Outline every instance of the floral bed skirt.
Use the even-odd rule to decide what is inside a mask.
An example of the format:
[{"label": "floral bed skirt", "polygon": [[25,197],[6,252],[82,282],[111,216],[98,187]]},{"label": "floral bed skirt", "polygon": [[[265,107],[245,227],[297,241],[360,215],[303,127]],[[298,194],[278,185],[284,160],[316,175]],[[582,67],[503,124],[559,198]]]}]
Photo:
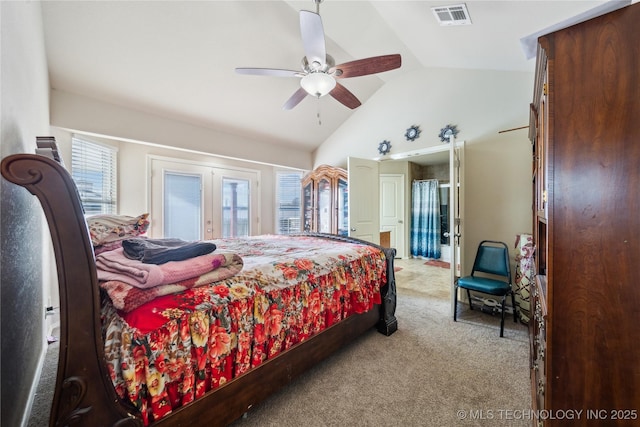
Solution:
[{"label": "floral bed skirt", "polygon": [[128,313],[118,312],[106,297],[102,310],[106,357],[112,380],[119,395],[124,399],[131,401],[140,412],[146,425],[167,415],[177,408],[202,396],[207,392],[244,373],[285,350],[353,314],[366,312],[380,302],[380,287],[386,283],[385,257],[382,251],[374,247],[305,236],[255,236],[246,238],[213,240],[219,250],[236,253],[242,257],[244,268],[240,273],[228,279],[157,298]]}]

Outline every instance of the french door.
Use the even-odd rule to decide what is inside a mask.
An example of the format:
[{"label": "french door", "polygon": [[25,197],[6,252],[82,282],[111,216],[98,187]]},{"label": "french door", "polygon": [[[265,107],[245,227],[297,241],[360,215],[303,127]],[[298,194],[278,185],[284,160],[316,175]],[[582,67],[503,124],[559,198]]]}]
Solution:
[{"label": "french door", "polygon": [[151,188],[150,192],[151,218],[150,236],[157,238],[164,237],[180,238],[187,241],[228,237],[246,236],[260,233],[258,184],[259,180],[259,172],[245,169],[238,169],[212,166],[200,163],[162,158],[151,158]]}]

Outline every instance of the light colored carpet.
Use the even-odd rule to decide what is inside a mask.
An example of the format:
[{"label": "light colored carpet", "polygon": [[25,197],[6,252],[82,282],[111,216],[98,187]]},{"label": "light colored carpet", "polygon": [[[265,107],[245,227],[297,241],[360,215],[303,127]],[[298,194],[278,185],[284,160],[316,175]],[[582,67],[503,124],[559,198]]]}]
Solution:
[{"label": "light colored carpet", "polygon": [[[469,310],[467,306],[458,306],[459,321],[454,323],[449,312],[449,269],[426,266],[422,260],[397,260],[398,305],[396,314],[400,329],[389,338],[372,330],[304,375],[266,401],[251,410],[246,417],[235,422],[233,427],[272,426],[299,427],[348,426],[531,426],[531,421],[526,416],[530,408],[530,387],[528,365],[528,339],[526,326],[513,322],[513,318],[505,322],[505,338],[499,338],[499,317]],[[34,407],[29,427],[47,426],[50,397],[51,375],[44,374],[38,393],[45,399]],[[51,362],[44,370],[55,369],[55,353]]]},{"label": "light colored carpet", "polygon": [[372,331],[303,376],[291,385],[247,414],[246,418],[237,421],[233,426],[501,426],[531,426],[531,420],[527,419],[531,405],[528,363],[528,338],[526,326],[513,322],[513,318],[505,322],[505,338],[499,338],[499,318],[476,311],[470,312],[467,306],[459,306],[459,321],[454,323],[449,313],[449,270],[437,267],[415,268],[414,260],[399,260],[398,266],[403,268],[396,273],[398,285],[398,301],[397,314],[399,330],[389,338]]}]

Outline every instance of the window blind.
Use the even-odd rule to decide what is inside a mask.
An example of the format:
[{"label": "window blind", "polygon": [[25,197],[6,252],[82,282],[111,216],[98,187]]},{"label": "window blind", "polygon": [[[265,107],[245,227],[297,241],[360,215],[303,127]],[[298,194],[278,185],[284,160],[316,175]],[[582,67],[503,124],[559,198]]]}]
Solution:
[{"label": "window blind", "polygon": [[71,168],[72,177],[77,187],[86,215],[105,214],[117,214],[117,196],[116,175],[117,149],[112,147],[73,136],[72,141]]},{"label": "window blind", "polygon": [[276,234],[291,234],[301,232],[301,204],[300,200],[301,194],[301,186],[302,172],[280,171],[276,173]]}]

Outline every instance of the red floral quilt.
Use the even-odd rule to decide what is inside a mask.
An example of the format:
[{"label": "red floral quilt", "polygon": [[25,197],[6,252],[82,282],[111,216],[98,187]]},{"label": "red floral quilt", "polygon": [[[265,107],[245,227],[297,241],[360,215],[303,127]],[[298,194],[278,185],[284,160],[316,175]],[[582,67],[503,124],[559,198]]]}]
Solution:
[{"label": "red floral quilt", "polygon": [[102,307],[106,357],[112,380],[120,396],[131,401],[141,412],[145,425],[198,398],[208,391],[219,386],[352,314],[365,312],[381,302],[380,287],[386,283],[385,257],[382,251],[374,247],[307,236],[273,236],[213,240],[219,251],[237,254],[243,261],[243,270],[232,277],[207,285],[195,287],[179,293],[161,296],[129,312],[119,312],[108,300]]}]

